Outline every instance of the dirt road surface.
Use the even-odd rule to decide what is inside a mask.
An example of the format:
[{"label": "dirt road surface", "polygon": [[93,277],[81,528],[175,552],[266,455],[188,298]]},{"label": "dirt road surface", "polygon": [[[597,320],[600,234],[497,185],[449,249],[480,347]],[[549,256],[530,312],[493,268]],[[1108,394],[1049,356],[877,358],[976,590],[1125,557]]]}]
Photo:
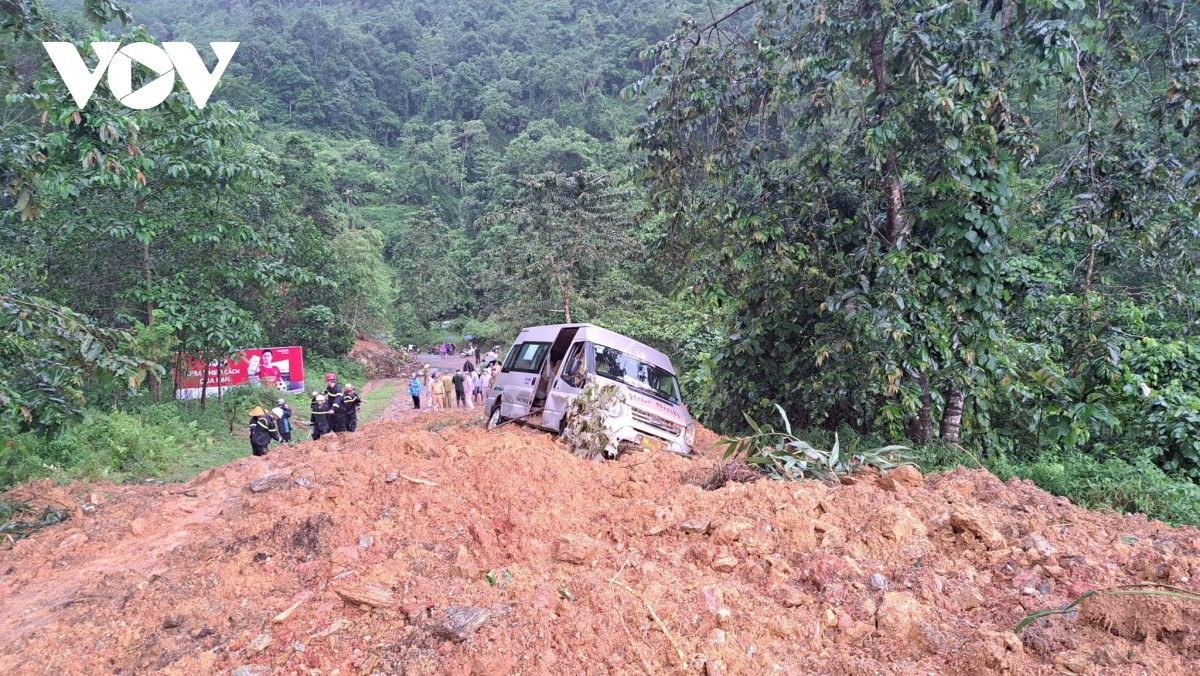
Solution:
[{"label": "dirt road surface", "polygon": [[[395,419],[367,424],[361,432],[242,459],[173,486],[74,485],[65,490],[77,499],[96,503],[94,510],[0,551],[0,673],[347,674],[994,673],[1082,674],[1193,673],[1200,654],[1200,605],[1174,596],[1100,595],[1013,635],[1012,628],[1030,611],[1064,606],[1088,590],[1147,582],[1200,591],[1200,531],[1130,517],[1084,511],[1018,480],[1005,483],[980,470],[923,476],[912,470],[858,478],[850,485],[761,481],[702,490],[715,462],[643,453],[604,463],[579,460],[547,434],[513,425],[485,433],[478,410],[419,415],[404,411],[402,394]],[[711,454],[715,436],[702,431],[698,446]]]}]

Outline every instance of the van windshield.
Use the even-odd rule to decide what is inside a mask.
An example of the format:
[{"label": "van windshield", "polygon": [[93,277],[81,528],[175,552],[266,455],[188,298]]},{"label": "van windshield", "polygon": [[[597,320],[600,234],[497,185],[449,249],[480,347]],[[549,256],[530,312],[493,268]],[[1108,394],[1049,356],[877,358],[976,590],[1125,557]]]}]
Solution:
[{"label": "van windshield", "polygon": [[639,360],[616,349],[594,344],[596,375],[622,382],[629,386],[674,404],[682,403],[677,380],[675,376],[665,369]]}]

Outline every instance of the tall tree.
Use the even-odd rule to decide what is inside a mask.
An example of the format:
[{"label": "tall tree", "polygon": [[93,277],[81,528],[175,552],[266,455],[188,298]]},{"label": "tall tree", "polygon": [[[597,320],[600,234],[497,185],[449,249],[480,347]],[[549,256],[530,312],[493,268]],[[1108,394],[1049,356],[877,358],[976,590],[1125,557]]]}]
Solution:
[{"label": "tall tree", "polygon": [[613,189],[606,174],[580,171],[568,175],[551,173],[523,176],[519,181],[519,195],[505,210],[486,215],[481,221],[486,225],[507,224],[513,228],[511,244],[504,249],[497,268],[524,281],[526,285],[515,293],[536,298],[543,296],[537,289],[555,289],[565,323],[572,323],[571,304],[573,295],[584,281],[594,277],[598,265],[618,258],[623,246],[629,243],[625,205],[626,191]]}]

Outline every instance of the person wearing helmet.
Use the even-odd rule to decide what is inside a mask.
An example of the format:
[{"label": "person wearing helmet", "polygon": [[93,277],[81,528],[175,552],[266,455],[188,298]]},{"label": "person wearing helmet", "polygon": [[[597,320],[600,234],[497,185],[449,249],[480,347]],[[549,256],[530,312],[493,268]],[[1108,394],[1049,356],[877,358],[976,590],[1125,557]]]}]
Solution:
[{"label": "person wearing helmet", "polygon": [[249,435],[253,456],[266,456],[269,444],[272,439],[277,441],[280,439],[277,427],[272,417],[261,406],[256,406],[249,411],[250,420],[249,425]]},{"label": "person wearing helmet", "polygon": [[312,436],[313,440],[318,440],[323,435],[329,434],[331,430],[331,408],[327,396],[323,393],[318,393],[313,397],[311,418],[312,428]]},{"label": "person wearing helmet", "polygon": [[330,431],[337,433],[344,432],[346,421],[345,413],[342,407],[343,388],[337,383],[337,376],[333,373],[327,373],[325,377],[326,387],[324,392],[330,409],[329,420],[330,418]]},{"label": "person wearing helmet", "polygon": [[277,406],[271,411],[278,422],[278,428],[281,442],[286,443],[290,445],[292,441],[292,429],[290,420],[292,412],[286,399],[281,398],[277,400]]},{"label": "person wearing helmet", "polygon": [[361,403],[361,399],[352,384],[345,384],[340,404],[341,410],[344,417],[344,431],[349,432],[355,432],[357,425],[357,412],[358,408]]}]

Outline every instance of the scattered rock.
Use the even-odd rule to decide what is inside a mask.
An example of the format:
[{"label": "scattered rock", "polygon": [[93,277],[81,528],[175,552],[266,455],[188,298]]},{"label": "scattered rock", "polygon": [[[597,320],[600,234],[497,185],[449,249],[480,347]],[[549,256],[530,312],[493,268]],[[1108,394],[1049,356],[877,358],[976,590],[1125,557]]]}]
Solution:
[{"label": "scattered rock", "polygon": [[260,653],[266,649],[272,643],[272,637],[266,632],[258,634],[246,647],[244,652],[251,657]]},{"label": "scattered rock", "polygon": [[480,572],[480,568],[468,551],[466,547],[460,545],[456,553],[452,567],[453,574],[458,577],[467,580],[478,579]]},{"label": "scattered rock", "polygon": [[1006,543],[1005,539],[978,508],[961,503],[955,503],[950,516],[950,524],[955,532],[966,532],[975,535],[990,549],[999,549],[1004,547]]},{"label": "scattered rock", "polygon": [[714,530],[711,537],[714,544],[721,545],[727,545],[737,541],[743,532],[753,527],[752,524],[738,521],[729,521],[722,524]]},{"label": "scattered rock", "polygon": [[868,584],[874,589],[885,592],[889,590],[889,584],[887,579],[882,574],[874,573],[868,577]]},{"label": "scattered rock", "polygon": [[397,473],[392,472],[385,475],[385,483],[391,483],[395,482],[399,478]]},{"label": "scattered rock", "polygon": [[434,636],[458,643],[468,640],[475,631],[486,622],[492,613],[489,609],[470,606],[456,606],[445,609],[444,614],[444,620],[433,629]]},{"label": "scattered rock", "polygon": [[673,524],[669,521],[656,523],[656,524],[646,531],[646,536],[657,536],[671,529]]},{"label": "scattered rock", "polygon": [[731,572],[739,563],[737,558],[732,556],[726,556],[715,559],[712,564],[712,567],[719,572]]},{"label": "scattered rock", "polygon": [[1056,553],[1057,549],[1048,542],[1044,537],[1039,534],[1031,534],[1022,540],[1022,547],[1028,550],[1032,549],[1043,557],[1048,557]]},{"label": "scattered rock", "polygon": [[710,524],[709,519],[696,519],[692,520],[686,521],[679,525],[680,530],[689,533],[693,533],[702,534],[708,531]]},{"label": "scattered rock", "polygon": [[430,602],[420,602],[416,603],[406,604],[400,607],[400,612],[404,614],[409,624],[415,625],[419,624],[428,617],[428,612],[434,605]]},{"label": "scattered rock", "polygon": [[360,549],[365,550],[369,549],[373,545],[374,541],[373,537],[360,534],[359,537],[359,545]]},{"label": "scattered rock", "polygon": [[580,535],[562,535],[556,543],[553,558],[558,561],[575,564],[583,564],[590,561],[598,547],[598,542],[588,537]]},{"label": "scattered rock", "polygon": [[921,474],[916,468],[909,465],[902,465],[891,470],[877,480],[877,484],[882,488],[886,490],[893,491],[904,489],[920,487],[923,481]]},{"label": "scattered rock", "polygon": [[956,601],[960,609],[965,610],[970,610],[982,606],[985,600],[982,594],[974,588],[966,588],[956,596]]},{"label": "scattered rock", "polygon": [[353,566],[360,560],[360,548],[353,546],[346,546],[335,549],[331,558],[332,562],[337,565],[348,567]]},{"label": "scattered rock", "polygon": [[480,545],[486,549],[495,548],[497,540],[495,531],[492,527],[481,524],[477,522],[473,522],[468,526],[468,530],[475,541]]},{"label": "scattered rock", "polygon": [[88,536],[81,531],[76,530],[66,537],[58,544],[58,549],[69,550],[85,543],[89,540]]},{"label": "scattered rock", "polygon": [[268,672],[268,668],[256,665],[245,665],[239,667],[232,671],[231,676],[266,676]]},{"label": "scattered rock", "polygon": [[146,519],[138,517],[129,522],[129,528],[131,533],[138,536],[143,535],[147,529],[147,523]]},{"label": "scattered rock", "polygon": [[350,603],[379,608],[385,608],[394,605],[394,597],[391,591],[375,585],[340,584],[332,590],[344,600]]},{"label": "scattered rock", "polygon": [[838,623],[838,617],[832,608],[826,608],[824,614],[823,618],[825,626],[831,628],[837,627]]},{"label": "scattered rock", "polygon": [[281,473],[277,473],[264,476],[249,482],[248,487],[251,492],[260,493],[284,486],[290,482],[290,478],[285,474]]},{"label": "scattered rock", "polygon": [[929,629],[934,618],[932,610],[923,604],[911,592],[887,592],[876,616],[879,630],[886,635],[905,638],[931,652],[936,650],[936,638]]}]

